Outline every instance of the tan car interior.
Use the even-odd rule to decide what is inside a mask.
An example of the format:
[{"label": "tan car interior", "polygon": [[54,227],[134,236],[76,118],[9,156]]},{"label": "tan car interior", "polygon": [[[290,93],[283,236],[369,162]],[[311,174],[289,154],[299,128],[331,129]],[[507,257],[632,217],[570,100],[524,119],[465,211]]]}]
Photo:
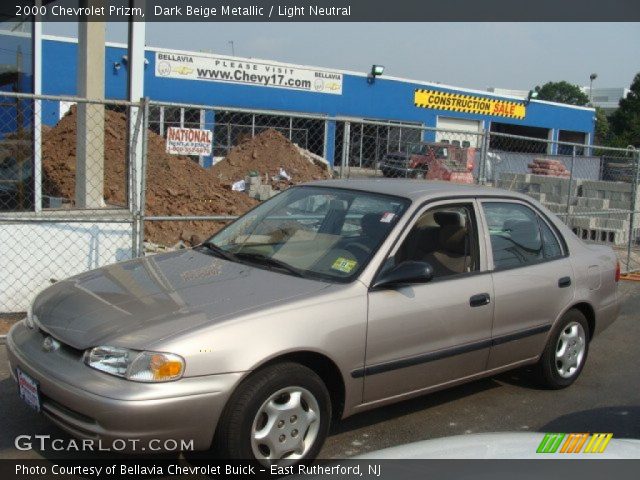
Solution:
[{"label": "tan car interior", "polygon": [[435,278],[464,273],[477,269],[477,264],[471,242],[470,228],[472,224],[469,210],[465,207],[448,207],[440,209],[434,209],[427,212],[419,218],[396,255],[396,262],[409,260],[426,261],[433,267]]}]

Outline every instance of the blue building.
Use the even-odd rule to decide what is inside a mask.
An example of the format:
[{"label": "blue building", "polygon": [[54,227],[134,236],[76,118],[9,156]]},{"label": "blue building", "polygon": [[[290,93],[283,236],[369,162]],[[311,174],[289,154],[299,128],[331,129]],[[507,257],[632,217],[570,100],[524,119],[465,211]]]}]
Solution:
[{"label": "blue building", "polygon": [[[144,86],[144,95],[154,101],[194,106],[153,108],[150,126],[163,135],[167,126],[205,126],[214,130],[214,156],[223,156],[233,144],[237,133],[232,126],[265,126],[260,114],[240,113],[237,109],[270,111],[269,123],[288,130],[292,139],[315,153],[326,156],[332,164],[341,160],[341,137],[346,119],[360,124],[360,141],[376,138],[377,146],[366,145],[378,157],[379,144],[407,141],[406,135],[412,135],[411,140],[446,141],[446,133],[414,128],[427,127],[457,132],[458,141],[477,147],[477,133],[484,130],[548,140],[592,144],[595,124],[594,109],[493,94],[489,92],[382,75],[373,80],[365,73],[289,64],[279,62],[147,47]],[[44,36],[42,43],[42,94],[76,95],[77,43],[75,39]],[[105,94],[108,99],[127,99],[127,45],[109,43],[106,47],[106,73]],[[54,125],[69,105],[47,101],[43,106],[42,119],[45,124]],[[217,106],[221,111],[201,113],[196,106]],[[530,153],[563,153],[539,143],[545,151]],[[317,118],[291,117],[291,112],[313,115]],[[366,121],[389,123],[386,128]],[[225,114],[224,108],[236,109]],[[203,159],[205,167],[212,160]],[[304,131],[306,138],[297,138]]]}]

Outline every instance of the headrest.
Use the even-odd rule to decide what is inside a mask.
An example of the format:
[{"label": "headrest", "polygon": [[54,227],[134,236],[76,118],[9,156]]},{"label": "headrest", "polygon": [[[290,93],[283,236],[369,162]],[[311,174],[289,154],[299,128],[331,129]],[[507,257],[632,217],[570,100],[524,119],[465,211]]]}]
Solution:
[{"label": "headrest", "polygon": [[465,226],[465,223],[463,215],[457,212],[439,211],[434,212],[434,219],[437,224],[442,227],[448,226],[463,227]]},{"label": "headrest", "polygon": [[509,232],[512,241],[522,248],[531,252],[539,252],[542,247],[540,237],[540,232],[537,223],[533,221],[519,220],[506,220],[504,223],[504,229]]},{"label": "headrest", "polygon": [[468,232],[465,227],[451,226],[445,226],[440,229],[439,236],[440,249],[446,252],[458,255],[465,255],[469,254],[468,241]]},{"label": "headrest", "polygon": [[329,201],[329,210],[333,210],[342,211],[347,209],[346,204],[344,200],[334,198]]}]

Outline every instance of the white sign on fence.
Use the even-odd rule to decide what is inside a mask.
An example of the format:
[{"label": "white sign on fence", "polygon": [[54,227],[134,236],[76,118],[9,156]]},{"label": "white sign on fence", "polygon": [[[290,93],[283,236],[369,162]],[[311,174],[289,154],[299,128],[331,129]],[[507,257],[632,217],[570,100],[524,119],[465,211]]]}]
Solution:
[{"label": "white sign on fence", "polygon": [[329,94],[342,94],[343,75],[337,72],[294,66],[272,62],[248,60],[243,58],[191,55],[182,53],[156,52],[155,65],[155,76],[160,77],[247,84],[258,86],[281,88]]},{"label": "white sign on fence", "polygon": [[169,127],[167,131],[166,144],[166,152],[170,154],[185,155],[210,156],[212,152],[212,131],[208,130],[174,127]]}]

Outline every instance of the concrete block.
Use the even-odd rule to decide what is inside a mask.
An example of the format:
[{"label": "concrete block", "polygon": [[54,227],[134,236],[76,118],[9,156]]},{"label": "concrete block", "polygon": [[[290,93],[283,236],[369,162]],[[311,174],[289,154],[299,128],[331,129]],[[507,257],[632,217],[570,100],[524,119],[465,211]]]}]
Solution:
[{"label": "concrete block", "polygon": [[527,195],[541,202],[542,203],[544,203],[544,194],[537,193],[535,192],[527,192]]},{"label": "concrete block", "polygon": [[602,210],[610,208],[610,199],[604,199],[585,197],[576,197],[575,201],[577,206],[584,207],[594,210]]},{"label": "concrete block", "polygon": [[588,242],[601,243],[616,245],[622,245],[626,244],[628,236],[628,232],[624,230],[583,229],[578,227],[576,233],[577,236],[583,240]]},{"label": "concrete block", "polygon": [[585,217],[570,217],[569,222],[569,227],[576,227],[584,229],[590,229],[595,227],[593,220],[593,218]]},{"label": "concrete block", "polygon": [[624,192],[631,193],[632,189],[632,185],[630,183],[622,182],[600,181],[590,180],[582,180],[582,187],[587,190],[602,190],[612,192]]},{"label": "concrete block", "polygon": [[272,187],[269,185],[260,185],[258,191],[258,199],[261,201],[267,200],[272,197],[271,196]]},{"label": "concrete block", "polygon": [[256,186],[261,185],[261,177],[259,176],[246,176],[245,179],[246,184],[250,186],[254,185]]}]

